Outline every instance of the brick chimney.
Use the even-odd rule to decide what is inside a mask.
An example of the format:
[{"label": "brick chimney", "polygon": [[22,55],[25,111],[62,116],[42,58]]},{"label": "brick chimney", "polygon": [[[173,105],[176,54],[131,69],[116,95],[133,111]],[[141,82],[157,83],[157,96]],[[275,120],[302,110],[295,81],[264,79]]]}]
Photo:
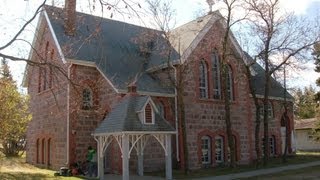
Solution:
[{"label": "brick chimney", "polygon": [[74,36],[75,35],[76,27],[76,0],[65,0],[65,7],[64,11],[65,15],[65,22],[64,26],[65,30],[65,33],[70,36]]},{"label": "brick chimney", "polygon": [[129,84],[127,88],[128,88],[128,93],[131,94],[136,94],[137,92],[137,87],[135,82],[134,82],[130,84]]}]

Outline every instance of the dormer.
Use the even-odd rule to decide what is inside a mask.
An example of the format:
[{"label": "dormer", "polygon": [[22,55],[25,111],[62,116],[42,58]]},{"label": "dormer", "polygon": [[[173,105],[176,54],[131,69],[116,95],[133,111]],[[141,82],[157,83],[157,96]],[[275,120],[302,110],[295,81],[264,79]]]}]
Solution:
[{"label": "dormer", "polygon": [[158,113],[158,111],[154,103],[150,97],[146,97],[148,98],[141,102],[140,101],[141,105],[138,110],[139,111],[135,111],[138,113],[139,120],[140,120],[142,124],[155,124],[155,113]]}]

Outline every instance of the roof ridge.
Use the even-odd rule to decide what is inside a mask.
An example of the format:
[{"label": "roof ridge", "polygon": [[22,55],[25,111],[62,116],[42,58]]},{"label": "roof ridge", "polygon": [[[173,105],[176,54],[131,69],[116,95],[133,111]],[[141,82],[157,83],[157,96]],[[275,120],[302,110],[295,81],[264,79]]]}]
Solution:
[{"label": "roof ridge", "polygon": [[[94,18],[110,21],[126,24],[128,25],[137,27],[146,29],[156,31],[160,33],[163,32],[157,29],[152,28],[138,25],[126,22],[119,20],[112,19],[104,16],[100,16],[86,13],[84,12],[76,11],[76,14],[79,15],[79,14],[81,15],[90,16]],[[58,9],[63,12],[63,9],[65,8],[54,6],[48,5],[44,5],[44,8],[48,7],[49,8],[53,8]]]},{"label": "roof ridge", "polygon": [[210,18],[215,15],[219,14],[220,13],[217,9],[216,11],[213,11],[212,13],[201,16],[194,19],[190,21],[188,21],[188,22],[177,27],[172,30],[173,31],[180,28],[184,27],[190,24],[195,22],[199,22],[199,21],[204,19],[206,17],[211,16]]}]

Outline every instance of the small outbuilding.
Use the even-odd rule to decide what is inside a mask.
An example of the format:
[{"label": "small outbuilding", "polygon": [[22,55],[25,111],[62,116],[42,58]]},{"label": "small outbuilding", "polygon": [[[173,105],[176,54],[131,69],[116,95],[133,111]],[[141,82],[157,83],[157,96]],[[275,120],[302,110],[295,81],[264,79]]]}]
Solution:
[{"label": "small outbuilding", "polygon": [[312,118],[308,119],[301,119],[295,120],[295,128],[296,146],[297,150],[304,151],[320,151],[320,141],[316,141],[313,136],[312,133],[312,129],[316,126],[317,122],[317,118]]}]

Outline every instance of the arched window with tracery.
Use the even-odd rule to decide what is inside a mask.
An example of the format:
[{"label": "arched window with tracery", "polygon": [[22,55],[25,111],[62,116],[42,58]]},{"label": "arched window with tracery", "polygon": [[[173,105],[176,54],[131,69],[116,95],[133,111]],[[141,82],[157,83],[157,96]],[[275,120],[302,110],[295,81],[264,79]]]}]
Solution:
[{"label": "arched window with tracery", "polygon": [[221,136],[216,136],[215,139],[215,157],[216,163],[223,163],[224,161],[224,138]]},{"label": "arched window with tracery", "polygon": [[[274,117],[273,108],[272,104],[269,100],[268,102],[267,113],[268,118],[271,119]],[[264,106],[261,102],[260,107],[260,119],[263,119],[264,113]]]},{"label": "arched window with tracery", "polygon": [[93,104],[93,99],[92,90],[89,88],[84,88],[82,94],[82,109],[84,110],[88,110],[92,108]]},{"label": "arched window with tracery", "polygon": [[232,69],[230,65],[227,65],[227,91],[229,98],[229,100],[234,100],[234,92],[233,87],[234,89],[233,82],[233,74]]},{"label": "arched window with tracery", "polygon": [[201,139],[201,158],[202,164],[211,164],[211,138],[208,136],[203,136]]},{"label": "arched window with tracery", "polygon": [[200,98],[208,98],[208,70],[206,62],[203,60],[200,61],[199,70],[199,84]]},{"label": "arched window with tracery", "polygon": [[217,52],[214,52],[212,55],[211,59],[212,61],[212,68],[213,84],[213,98],[216,99],[221,99],[221,89],[220,72],[220,60]]}]

